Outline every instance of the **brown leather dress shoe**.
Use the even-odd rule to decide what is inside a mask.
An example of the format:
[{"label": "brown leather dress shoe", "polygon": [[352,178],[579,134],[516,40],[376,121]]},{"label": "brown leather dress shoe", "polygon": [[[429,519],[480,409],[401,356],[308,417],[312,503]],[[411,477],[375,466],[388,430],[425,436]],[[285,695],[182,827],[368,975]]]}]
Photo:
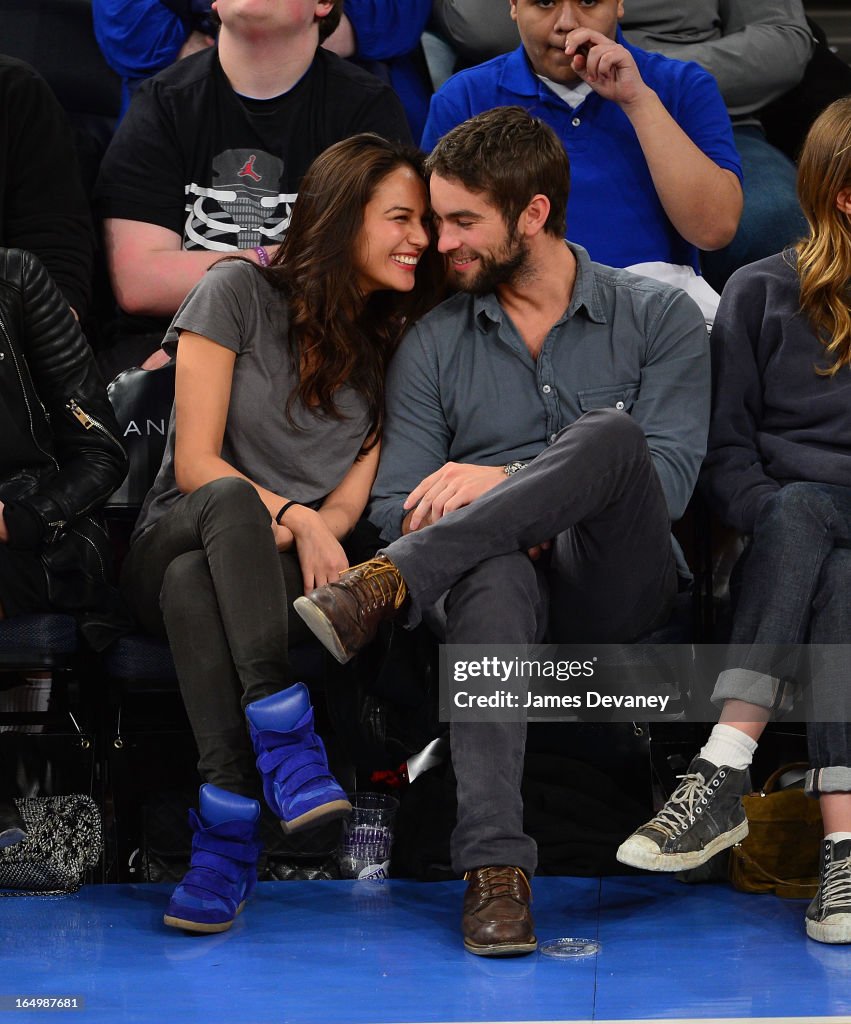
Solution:
[{"label": "brown leather dress shoe", "polygon": [[380,556],[341,572],[339,581],[324,585],[295,600],[294,609],[324,646],[341,664],[345,664],[364,646],[375,637],[379,624],[394,617],[401,608],[407,596],[407,587],[398,569],[387,557]]},{"label": "brown leather dress shoe", "polygon": [[529,907],[531,900],[530,886],[522,870],[509,866],[482,867],[466,873],[465,878],[469,882],[464,899],[462,919],[462,932],[466,950],[476,955],[497,957],[524,955],[535,951],[537,944],[532,916]]}]

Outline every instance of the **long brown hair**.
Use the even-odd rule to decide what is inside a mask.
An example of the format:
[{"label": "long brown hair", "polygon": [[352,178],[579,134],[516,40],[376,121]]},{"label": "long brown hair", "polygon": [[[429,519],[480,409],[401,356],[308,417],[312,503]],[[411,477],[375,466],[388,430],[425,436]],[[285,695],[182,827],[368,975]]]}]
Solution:
[{"label": "long brown hair", "polygon": [[797,265],[800,282],[800,304],[833,362],[829,367],[816,369],[820,375],[833,376],[843,367],[851,364],[851,309],[849,305],[849,285],[851,281],[851,217],[837,208],[837,197],[842,189],[851,188],[851,96],[836,101],[826,108],[810,128],[799,159],[798,194],[800,203],[809,225],[809,235],[796,244]]},{"label": "long brown hair", "polygon": [[377,441],[383,425],[384,380],[388,363],[407,325],[430,308],[440,299],[443,275],[442,262],[433,244],[421,255],[412,292],[376,291],[364,300],[352,266],[366,206],[381,182],[396,168],[408,166],[423,178],[422,155],[416,150],[388,141],[373,133],[360,133],[332,146],[314,160],[302,181],[285,238],[264,276],[287,293],[290,312],[290,345],[300,382],[287,401],[288,416],[296,397],[329,415],[340,417],[333,395],[342,383],[350,384],[367,401],[371,421],[370,434]]}]

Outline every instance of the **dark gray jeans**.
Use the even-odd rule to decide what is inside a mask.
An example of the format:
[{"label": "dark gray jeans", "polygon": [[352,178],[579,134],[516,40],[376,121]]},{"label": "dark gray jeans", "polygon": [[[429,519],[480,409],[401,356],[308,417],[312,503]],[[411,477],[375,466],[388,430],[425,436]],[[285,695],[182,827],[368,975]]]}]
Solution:
[{"label": "dark gray jeans", "polygon": [[751,543],[736,571],[741,574],[741,589],[735,609],[731,640],[739,663],[721,673],[712,698],[716,703],[735,698],[767,708],[783,707],[789,695],[785,678],[771,663],[773,645],[811,644],[808,740],[811,768],[805,784],[810,795],[851,791],[851,689],[848,685],[848,650],[851,643],[851,487],[809,482],[793,482],[772,493],[761,508]]},{"label": "dark gray jeans", "polygon": [[292,608],[292,600],[304,591],[297,555],[276,551],[269,514],[252,485],[236,477],[215,480],[183,498],[133,544],[124,564],[121,590],[141,625],[153,635],[167,636],[174,657],[180,688],[199,751],[199,771],[203,779],[229,791],[257,798],[260,784],[243,708],[249,703],[279,691],[292,684],[287,649],[311,636]]},{"label": "dark gray jeans", "polygon": [[[446,592],[446,643],[537,643],[547,635],[552,642],[626,642],[652,629],[666,620],[678,586],[666,502],[642,429],[626,414],[609,409],[590,412],[560,432],[555,442],[524,469],[471,504],[420,532],[399,539],[382,551],[396,563],[408,585],[412,600],[409,622],[413,623]],[[526,723],[454,723],[451,730],[452,757],[458,784],[458,821],[452,837],[452,865],[458,873],[486,865],[515,865],[533,874],[537,861],[536,843],[523,832],[523,808],[520,790],[526,741]],[[554,542],[549,557],[534,564],[526,554],[527,548],[549,539]]]}]

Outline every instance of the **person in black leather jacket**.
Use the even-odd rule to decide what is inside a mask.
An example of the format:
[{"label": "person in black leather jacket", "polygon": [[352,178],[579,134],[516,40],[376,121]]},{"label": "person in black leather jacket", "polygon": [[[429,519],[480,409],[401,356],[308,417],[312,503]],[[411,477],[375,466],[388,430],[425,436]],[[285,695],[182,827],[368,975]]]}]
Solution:
[{"label": "person in black leather jacket", "polygon": [[[110,575],[112,551],[97,509],[125,477],[128,463],[120,432],[91,351],[67,303],[37,257],[25,251],[0,247],[0,617],[51,610],[74,614],[86,641],[99,650],[115,635],[117,602]],[[0,847],[22,838],[20,823],[8,815],[15,807],[0,800]]]}]

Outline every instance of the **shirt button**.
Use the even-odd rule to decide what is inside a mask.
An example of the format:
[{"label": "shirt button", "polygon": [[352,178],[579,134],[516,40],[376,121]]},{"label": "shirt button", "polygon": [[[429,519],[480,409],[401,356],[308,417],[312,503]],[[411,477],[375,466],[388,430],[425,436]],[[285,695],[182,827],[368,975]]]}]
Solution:
[{"label": "shirt button", "polygon": [[557,433],[553,433],[552,435],[551,433],[549,440],[551,444],[555,442],[557,437]]},{"label": "shirt button", "polygon": [[542,390],[544,394],[548,394],[550,393],[552,389],[550,385],[549,384],[545,384],[542,388]]},{"label": "shirt button", "polygon": [[577,127],[581,124],[581,119],[578,117],[574,117],[572,120],[572,126]]},{"label": "shirt button", "polygon": [[625,406],[623,401],[618,401],[614,407],[618,410],[622,410],[626,407]]}]

